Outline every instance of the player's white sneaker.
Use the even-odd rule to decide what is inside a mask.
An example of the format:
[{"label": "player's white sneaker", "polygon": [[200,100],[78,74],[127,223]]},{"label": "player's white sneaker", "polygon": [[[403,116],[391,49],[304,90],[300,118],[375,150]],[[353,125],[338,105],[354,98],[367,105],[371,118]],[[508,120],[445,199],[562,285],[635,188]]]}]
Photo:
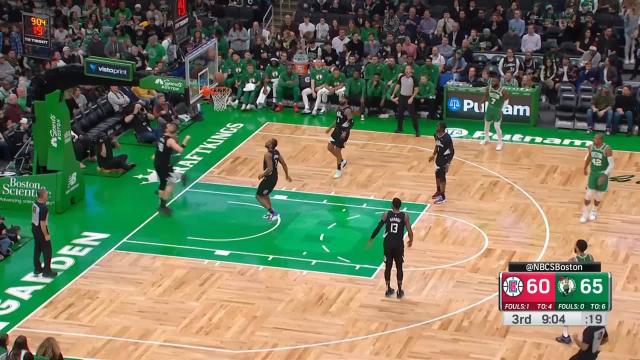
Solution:
[{"label": "player's white sneaker", "polygon": [[490,141],[487,139],[482,139],[484,140],[480,141],[480,145],[485,145],[489,143]]},{"label": "player's white sneaker", "polygon": [[262,218],[265,219],[270,219],[271,215],[268,211]]},{"label": "player's white sneaker", "polygon": [[501,143],[498,143],[496,147],[496,151],[501,151],[503,148],[503,143],[499,142]]},{"label": "player's white sneaker", "polygon": [[343,171],[344,169],[345,168],[347,164],[347,160],[345,159],[344,158],[341,162],[340,166]]},{"label": "player's white sneaker", "polygon": [[335,174],[334,174],[333,178],[336,179],[340,178],[342,175],[342,171],[340,170],[336,170]]},{"label": "player's white sneaker", "polygon": [[312,113],[310,109],[309,108],[305,108],[302,112],[302,114],[310,114]]},{"label": "player's white sneaker", "polygon": [[583,214],[580,219],[580,223],[584,223],[583,224],[587,222],[588,218],[587,220],[587,215],[585,214]]},{"label": "player's white sneaker", "polygon": [[319,112],[320,115],[324,114],[326,111],[326,107],[323,107]]},{"label": "player's white sneaker", "polygon": [[361,114],[360,116],[360,120],[363,121],[365,121],[365,117],[364,114]]},{"label": "player's white sneaker", "polygon": [[248,105],[244,104],[241,106],[241,110],[247,110],[247,106]]},{"label": "player's white sneaker", "polygon": [[597,211],[594,209],[592,209],[589,215],[589,220],[591,221],[595,221],[597,217]]},{"label": "player's white sneaker", "polygon": [[312,112],[311,111],[312,116],[316,116],[318,112],[317,109],[314,108]]},{"label": "player's white sneaker", "polygon": [[274,221],[277,220],[280,216],[280,214],[276,212],[272,213],[274,214],[269,214],[268,218],[266,218],[270,221]]}]

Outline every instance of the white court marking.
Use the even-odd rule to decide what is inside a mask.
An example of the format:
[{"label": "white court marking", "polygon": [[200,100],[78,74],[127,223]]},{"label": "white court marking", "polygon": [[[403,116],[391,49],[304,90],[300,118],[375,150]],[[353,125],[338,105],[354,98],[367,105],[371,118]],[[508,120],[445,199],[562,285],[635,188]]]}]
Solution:
[{"label": "white court marking", "polygon": [[[178,348],[235,354],[293,350],[340,344],[368,339],[399,332],[419,327],[457,315],[485,302],[497,296],[498,291],[485,298],[454,311],[413,324],[366,335],[309,344],[257,349],[247,349],[239,350],[182,344],[149,340],[140,340],[116,337],[56,331],[19,328],[20,331],[52,334],[120,341],[134,343],[150,344],[161,346],[168,346]],[[548,247],[550,239],[550,227],[547,216],[538,202],[524,189],[506,177],[481,165],[476,164],[470,161],[455,157],[458,160],[483,170],[507,182],[524,195],[534,206],[541,216],[545,226],[545,237],[543,246],[535,261],[541,261]],[[351,140],[351,143],[356,143],[399,146],[418,149],[423,151],[432,152],[432,150],[424,147],[415,145],[380,143],[375,142]],[[277,136],[304,138],[325,141],[324,137],[289,135],[277,133]],[[157,214],[155,214],[133,232],[136,232]],[[260,133],[261,128],[244,141],[246,142],[254,135]],[[271,133],[263,132],[264,136]],[[423,211],[419,217],[425,212]],[[204,177],[205,173],[200,178]]]},{"label": "white court marking", "polygon": [[[187,236],[187,239],[203,241],[212,242],[225,242],[238,241],[250,239],[262,236],[267,234],[275,230],[281,223],[281,218],[277,216],[277,221],[274,226],[267,230],[260,233],[248,236],[232,238],[205,238],[199,237]],[[232,201],[227,201],[227,203],[255,207],[262,209],[263,207],[259,205],[251,203],[238,202]]]},{"label": "white court marking", "polygon": [[[485,231],[476,225],[463,219],[443,214],[429,213],[429,216],[433,216],[446,218],[461,222],[475,229],[482,235],[483,239],[483,245],[481,249],[477,252],[471,256],[459,261],[452,263],[441,265],[425,267],[413,268],[405,268],[404,271],[423,271],[439,269],[451,267],[465,263],[470,261],[474,259],[480,255],[488,248],[489,244],[489,240],[488,236]],[[419,217],[414,223],[418,223]]]}]

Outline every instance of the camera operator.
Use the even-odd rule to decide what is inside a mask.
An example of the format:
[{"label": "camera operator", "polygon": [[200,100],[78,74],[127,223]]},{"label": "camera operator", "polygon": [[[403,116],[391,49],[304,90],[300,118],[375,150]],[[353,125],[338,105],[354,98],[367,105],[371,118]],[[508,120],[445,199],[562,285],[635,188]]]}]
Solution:
[{"label": "camera operator", "polygon": [[167,101],[164,94],[158,94],[156,97],[156,102],[153,109],[153,116],[157,119],[159,128],[163,128],[169,123],[173,123],[179,126],[179,119],[172,104]]},{"label": "camera operator", "polygon": [[113,152],[113,148],[118,148],[121,146],[114,137],[107,135],[102,135],[98,140],[96,152],[97,156],[98,167],[105,170],[127,171],[135,167],[135,164],[127,163],[128,156],[124,154],[114,156]]},{"label": "camera operator", "polygon": [[144,106],[141,102],[128,105],[123,111],[123,119],[126,125],[130,126],[134,131],[138,142],[145,143],[153,143],[159,140],[163,133],[162,129],[151,128],[150,121],[153,120],[153,115],[149,114]]}]

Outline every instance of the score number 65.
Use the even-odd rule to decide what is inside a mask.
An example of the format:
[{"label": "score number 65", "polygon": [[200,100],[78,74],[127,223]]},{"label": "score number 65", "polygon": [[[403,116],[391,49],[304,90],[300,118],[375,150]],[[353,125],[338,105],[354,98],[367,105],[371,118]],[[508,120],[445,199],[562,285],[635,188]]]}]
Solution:
[{"label": "score number 65", "polygon": [[[549,293],[551,289],[551,285],[549,279],[529,279],[526,283],[526,289],[529,294],[534,294],[538,293],[545,294]],[[603,288],[602,279],[582,279],[580,283],[580,290],[582,294],[588,294],[592,293],[596,294],[600,294],[603,292]]]}]

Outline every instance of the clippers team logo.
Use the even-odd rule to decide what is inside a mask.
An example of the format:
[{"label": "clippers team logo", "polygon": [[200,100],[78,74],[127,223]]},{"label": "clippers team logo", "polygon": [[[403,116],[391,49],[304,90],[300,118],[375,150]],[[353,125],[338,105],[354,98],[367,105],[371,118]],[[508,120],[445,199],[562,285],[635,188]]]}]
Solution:
[{"label": "clippers team logo", "polygon": [[570,295],[571,293],[575,292],[576,288],[576,284],[574,280],[570,278],[566,277],[568,278],[562,278],[558,283],[558,288],[559,292],[566,296]]},{"label": "clippers team logo", "polygon": [[515,297],[521,294],[523,290],[524,286],[522,280],[517,277],[512,276],[505,279],[503,282],[502,286],[504,294],[511,297]]}]

